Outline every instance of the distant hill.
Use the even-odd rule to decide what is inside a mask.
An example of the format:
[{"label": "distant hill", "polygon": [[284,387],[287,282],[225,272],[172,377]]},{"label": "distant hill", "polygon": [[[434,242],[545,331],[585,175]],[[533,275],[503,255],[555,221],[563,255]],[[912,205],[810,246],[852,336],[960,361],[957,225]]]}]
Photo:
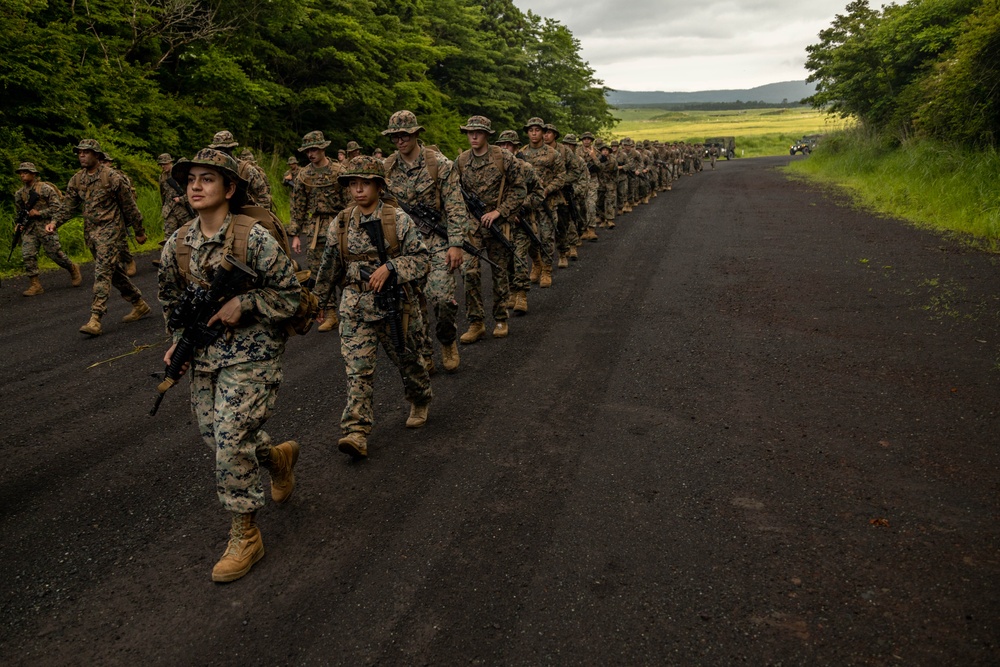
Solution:
[{"label": "distant hill", "polygon": [[637,105],[666,104],[723,103],[757,101],[779,103],[786,101],[792,104],[815,93],[815,85],[801,81],[788,81],[769,84],[748,89],[720,90],[711,90],[692,92],[635,91],[609,91],[606,96],[610,105],[615,107]]}]

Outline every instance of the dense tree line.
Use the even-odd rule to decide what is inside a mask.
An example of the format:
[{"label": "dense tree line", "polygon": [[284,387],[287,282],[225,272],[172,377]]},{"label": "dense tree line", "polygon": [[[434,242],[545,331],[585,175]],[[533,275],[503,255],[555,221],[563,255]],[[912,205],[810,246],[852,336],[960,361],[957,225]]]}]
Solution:
[{"label": "dense tree line", "polygon": [[0,0],[0,89],[0,155],[9,167],[0,174],[5,191],[15,186],[12,170],[19,160],[33,159],[50,179],[62,182],[75,166],[70,148],[82,137],[97,137],[134,176],[154,178],[156,153],[191,155],[219,129],[231,129],[242,145],[288,154],[307,130],[322,129],[337,147],[354,138],[369,148],[382,142],[379,134],[391,113],[403,107],[415,111],[431,139],[449,153],[466,146],[457,127],[474,112],[489,115],[498,129],[519,128],[528,117],[539,116],[576,131],[609,129],[614,121],[604,97],[605,90],[579,52],[579,41],[559,22],[519,10],[506,0]]},{"label": "dense tree line", "polygon": [[817,83],[817,93],[807,101],[847,116],[854,116],[870,128],[903,139],[913,136],[922,136],[972,146],[996,146],[1000,133],[1000,0],[913,0],[903,5],[889,4],[879,10],[871,8],[867,0],[855,0],[819,35],[820,42],[808,47],[806,66],[812,73],[808,81]]}]

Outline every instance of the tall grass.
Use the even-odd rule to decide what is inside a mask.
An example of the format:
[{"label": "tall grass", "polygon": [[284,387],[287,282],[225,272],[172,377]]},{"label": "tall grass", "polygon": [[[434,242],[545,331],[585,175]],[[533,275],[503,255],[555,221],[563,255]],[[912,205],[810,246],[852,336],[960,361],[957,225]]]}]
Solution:
[{"label": "tall grass", "polygon": [[901,145],[860,128],[827,136],[808,159],[794,162],[788,168],[791,173],[845,187],[863,207],[909,220],[919,225],[973,237],[979,244],[993,251],[1000,250],[1000,158],[996,149],[971,150],[928,140],[911,140]]},{"label": "tall grass", "polygon": [[[163,238],[163,221],[161,217],[161,201],[158,187],[139,185],[137,189],[137,204],[143,215],[147,241],[138,247],[133,239],[129,241],[132,252],[136,254],[157,251]],[[15,248],[8,263],[7,258],[13,235],[14,213],[12,207],[0,208],[0,278],[23,273],[23,263],[20,248]],[[277,214],[286,223],[289,218],[289,192],[281,184],[282,177],[287,168],[287,156],[267,155],[261,162],[268,175]],[[58,229],[62,248],[75,263],[84,263],[92,261],[92,257],[86,247],[84,239],[82,218],[74,218]],[[44,271],[58,268],[42,250],[39,254],[39,268]]]}]

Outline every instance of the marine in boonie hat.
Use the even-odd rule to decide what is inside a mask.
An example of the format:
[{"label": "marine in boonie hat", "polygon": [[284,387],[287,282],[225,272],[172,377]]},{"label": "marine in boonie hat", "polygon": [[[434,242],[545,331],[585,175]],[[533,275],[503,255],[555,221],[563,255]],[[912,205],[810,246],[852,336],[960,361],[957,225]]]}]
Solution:
[{"label": "marine in boonie hat", "polygon": [[627,137],[621,141],[621,145],[626,146],[635,146],[634,142],[631,138]]},{"label": "marine in boonie hat", "polygon": [[581,141],[585,139],[591,139],[591,140],[595,139],[594,135],[590,132],[585,132],[579,136]]},{"label": "marine in boonie hat", "polygon": [[515,130],[506,130],[501,133],[496,141],[497,144],[510,143],[517,146],[521,144],[518,134]]},{"label": "marine in boonie hat", "polygon": [[389,120],[387,129],[380,132],[384,136],[388,136],[396,134],[415,134],[424,130],[424,128],[418,124],[417,119],[414,113],[408,110],[401,110],[392,114]]},{"label": "marine in boonie hat", "polygon": [[579,143],[575,134],[570,133],[564,136],[561,142],[565,144],[576,145]]},{"label": "marine in boonie hat", "polygon": [[386,184],[383,165],[379,160],[371,156],[356,156],[348,161],[338,176],[339,183],[343,186],[348,186],[351,179],[356,178],[379,181],[384,189]]},{"label": "marine in boonie hat", "polygon": [[[302,145],[298,148],[298,152],[304,152],[311,148],[326,149],[332,141],[326,140],[322,131],[310,131],[303,136]],[[296,158],[289,158],[289,163]]]},{"label": "marine in boonie hat", "polygon": [[552,131],[555,135],[556,140],[561,136],[560,132],[554,124],[550,123],[546,123],[542,128],[547,132]]},{"label": "marine in boonie hat", "polygon": [[543,119],[539,117],[531,117],[523,127],[523,129],[526,133],[530,127],[536,126],[544,130],[545,128],[545,124]]},{"label": "marine in boonie hat", "polygon": [[298,165],[298,159],[293,156],[292,156],[287,159],[287,164],[292,165]]},{"label": "marine in boonie hat", "polygon": [[74,154],[84,150],[89,150],[101,156],[106,157],[106,155],[102,149],[99,142],[94,139],[82,139],[78,145],[73,148]]},{"label": "marine in boonie hat", "polygon": [[233,148],[239,146],[233,135],[230,131],[219,131],[213,136],[213,140],[209,147],[213,149],[226,148]]},{"label": "marine in boonie hat", "polygon": [[172,163],[174,161],[172,157],[169,153],[163,153],[158,156],[156,160],[157,164],[163,165]]},{"label": "marine in boonie hat", "polygon": [[596,149],[599,150],[606,148],[610,148],[612,147],[605,143],[602,139],[598,138],[593,144]]},{"label": "marine in boonie hat", "polygon": [[39,173],[35,166],[32,162],[21,162],[15,172],[16,173],[28,172],[36,174]]},{"label": "marine in boonie hat", "polygon": [[181,184],[187,184],[190,169],[195,166],[206,166],[217,170],[234,180],[237,186],[237,194],[243,193],[242,199],[246,202],[247,183],[239,174],[239,165],[235,158],[225,152],[211,148],[203,148],[191,160],[182,159],[175,164],[171,171],[172,176]]},{"label": "marine in boonie hat", "polygon": [[489,118],[481,115],[476,115],[470,117],[465,125],[460,126],[460,129],[464,134],[472,131],[482,131],[491,135],[496,132],[492,129],[492,124]]},{"label": "marine in boonie hat", "polygon": [[620,144],[619,140],[615,139],[611,142],[610,146],[613,148],[617,148]]},{"label": "marine in boonie hat", "polygon": [[360,151],[361,147],[357,142],[352,140],[347,143],[346,150],[349,153],[353,151]]}]

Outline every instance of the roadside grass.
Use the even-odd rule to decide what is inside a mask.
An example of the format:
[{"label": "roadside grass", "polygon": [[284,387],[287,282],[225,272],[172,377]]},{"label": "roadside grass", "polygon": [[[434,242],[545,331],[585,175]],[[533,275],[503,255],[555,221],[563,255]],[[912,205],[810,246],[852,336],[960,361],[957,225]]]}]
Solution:
[{"label": "roadside grass", "polygon": [[[131,236],[129,243],[133,254],[137,254],[158,251],[160,243],[163,239],[160,196],[158,186],[137,185],[137,203],[143,217],[147,240],[143,245],[137,247]],[[14,213],[12,206],[0,207],[0,278],[23,274],[23,263],[20,248],[15,248],[8,262],[13,232]],[[265,156],[261,163],[268,175],[278,217],[287,222],[289,218],[289,193],[281,184],[281,178],[287,169],[286,158],[275,154]],[[86,247],[83,232],[83,220],[77,216],[58,229],[62,248],[75,263],[89,263],[93,259]],[[39,267],[43,272],[59,268],[48,258],[44,251],[39,252]],[[62,187],[66,185],[56,183]]]},{"label": "roadside grass", "polygon": [[637,140],[645,139],[667,141],[681,140],[693,143],[700,142],[711,136],[734,136],[736,140],[736,153],[738,157],[754,157],[785,154],[794,141],[808,134],[824,134],[845,128],[847,121],[814,108],[789,108],[711,111],[676,111],[646,108],[636,109],[616,109],[614,114],[622,119],[611,134],[616,138],[630,137]]},{"label": "roadside grass", "polygon": [[1000,187],[1000,155],[995,148],[974,151],[929,140],[912,140],[898,146],[859,128],[827,136],[806,160],[797,160],[787,167],[788,173],[841,187],[847,190],[859,205],[883,214],[908,220],[920,226],[957,234],[973,244],[993,252],[1000,251]]}]

